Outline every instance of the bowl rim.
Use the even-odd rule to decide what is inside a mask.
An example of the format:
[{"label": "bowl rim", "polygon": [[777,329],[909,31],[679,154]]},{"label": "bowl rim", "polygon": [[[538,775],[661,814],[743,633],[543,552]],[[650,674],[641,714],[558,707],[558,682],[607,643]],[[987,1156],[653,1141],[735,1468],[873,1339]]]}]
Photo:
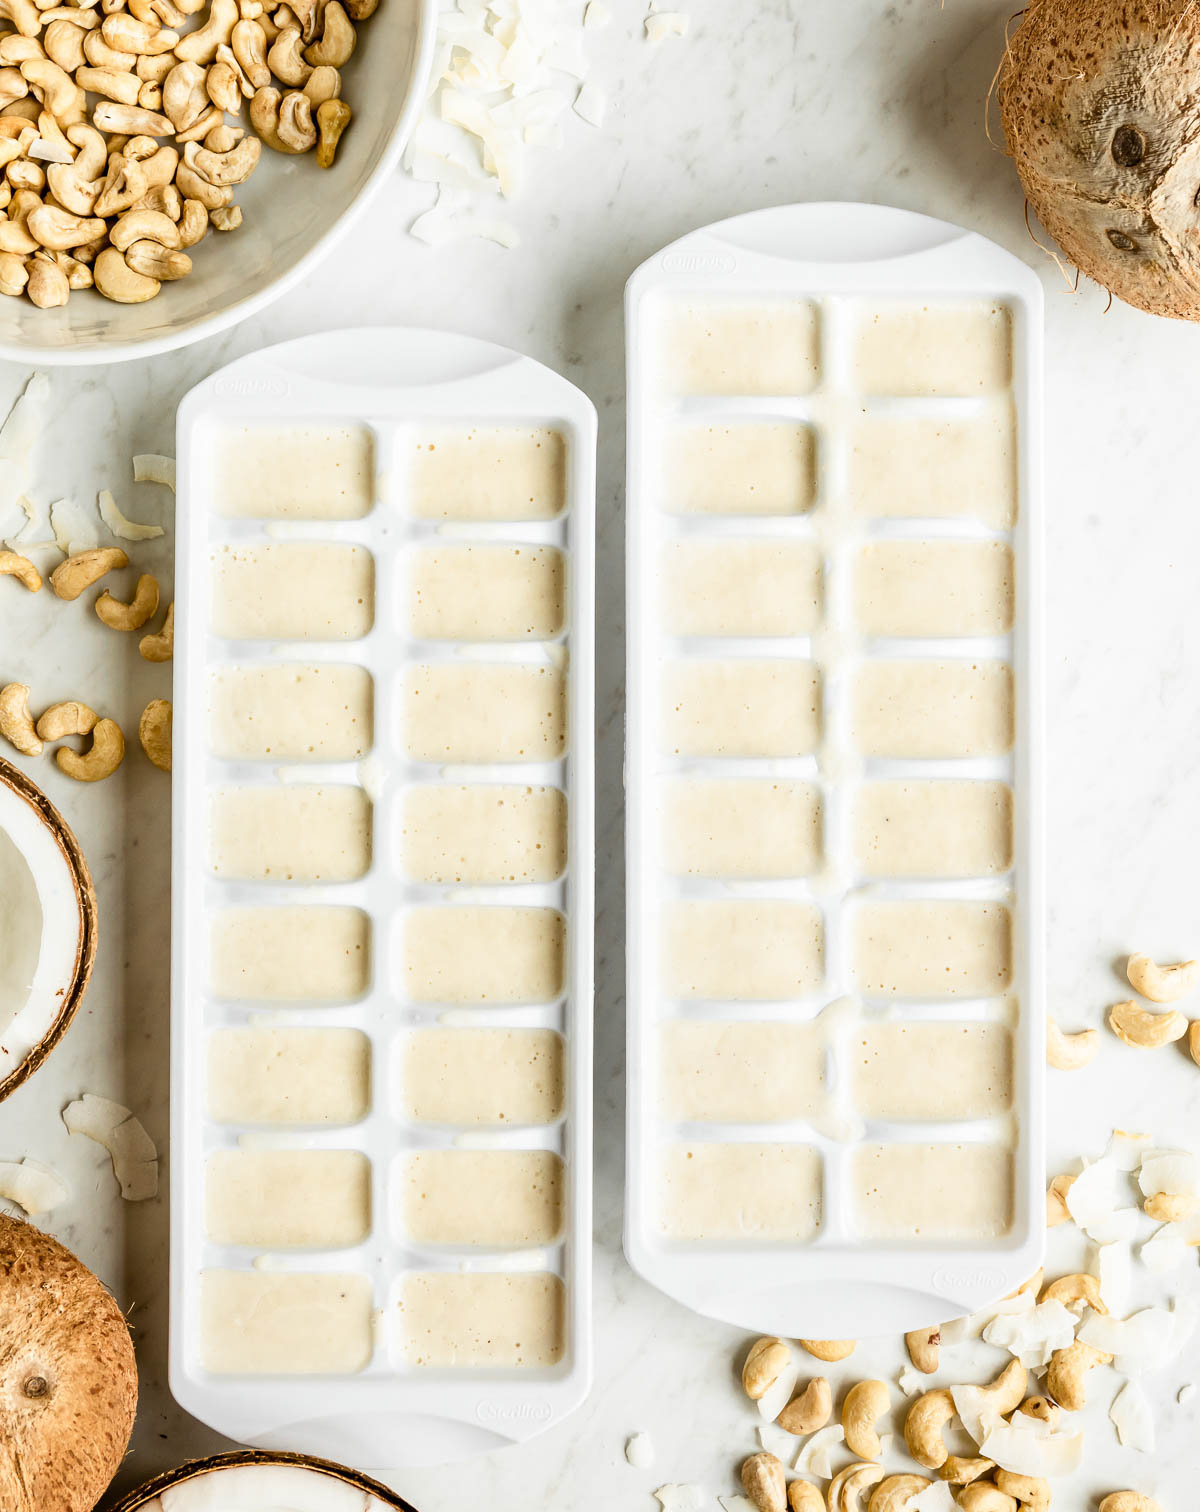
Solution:
[{"label": "bowl rim", "polygon": [[397,1493],[364,1473],[325,1459],[300,1453],[243,1449],[226,1452],[188,1461],[177,1468],[160,1473],[121,1498],[110,1508],[110,1512],[137,1512],[147,1502],[165,1490],[215,1470],[260,1464],[274,1464],[318,1470],[355,1488],[367,1492],[398,1512],[418,1512],[415,1508]]},{"label": "bowl rim", "polygon": [[406,98],[374,168],[350,203],[291,268],[258,291],[210,315],[152,338],[121,340],[79,347],[0,339],[0,361],[59,367],[101,366],[157,356],[187,346],[220,333],[262,311],[291,290],[320,262],[360,219],[381,188],[384,180],[394,172],[426,102],[435,49],[439,0],[415,0],[417,33],[415,57]]},{"label": "bowl rim", "polygon": [[71,986],[49,1030],[7,1076],[0,1079],[0,1102],[4,1101],[33,1075],[65,1035],[73,1020],[90,982],[98,946],[99,928],[98,905],[91,874],[77,838],[57,808],[37,785],[23,771],[0,757],[0,784],[9,788],[34,809],[53,836],[72,873],[80,917],[80,934]]}]

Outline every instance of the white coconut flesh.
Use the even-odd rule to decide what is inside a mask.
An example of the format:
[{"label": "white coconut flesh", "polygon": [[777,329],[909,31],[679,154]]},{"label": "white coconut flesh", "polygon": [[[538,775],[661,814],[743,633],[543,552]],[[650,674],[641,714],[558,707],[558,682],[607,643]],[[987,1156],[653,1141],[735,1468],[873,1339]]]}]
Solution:
[{"label": "white coconut flesh", "polygon": [[54,1026],[74,987],[83,949],[85,922],[76,875],[59,839],[43,814],[0,777],[0,1084],[17,1069]]},{"label": "white coconut flesh", "polygon": [[292,1465],[253,1464],[222,1467],[197,1475],[165,1490],[156,1497],[138,1507],[137,1512],[394,1512],[390,1506],[369,1492],[320,1471]]}]

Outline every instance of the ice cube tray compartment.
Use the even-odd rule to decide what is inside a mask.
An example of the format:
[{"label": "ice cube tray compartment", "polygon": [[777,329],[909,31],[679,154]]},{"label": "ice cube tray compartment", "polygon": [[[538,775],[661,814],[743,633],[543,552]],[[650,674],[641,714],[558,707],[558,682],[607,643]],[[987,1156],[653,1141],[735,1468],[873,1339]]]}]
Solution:
[{"label": "ice cube tray compartment", "polygon": [[[308,338],[240,360],[191,391],[179,415],[180,528],[176,635],[173,950],[171,1385],[177,1400],[199,1418],[242,1441],[380,1466],[456,1459],[536,1434],[579,1405],[590,1379],[594,411],[584,395],[540,364],[480,341],[426,331],[364,330]],[[242,436],[284,434],[307,472],[321,471],[313,434],[338,437],[340,479],[327,518],[303,474],[286,511]],[[279,1277],[304,1324],[246,1331],[234,1372],[206,1364],[205,1306],[247,1320]],[[237,619],[213,592],[214,565],[264,551],[277,557],[263,602],[287,613]],[[494,1200],[476,1232],[435,1200],[466,1173],[488,1181]],[[465,1329],[457,1363],[401,1311],[417,1287],[434,1320],[454,1313]],[[513,438],[550,453],[527,499],[504,487]],[[506,1364],[487,1359],[478,1332],[496,1308],[517,1320]],[[273,1348],[304,1336],[312,1374],[282,1372]],[[281,679],[289,716],[264,739],[262,696]],[[496,625],[505,597],[485,592],[501,552],[518,623]],[[463,1076],[487,1053],[487,1108],[462,1097]],[[213,804],[237,794],[215,867]],[[447,855],[456,816],[480,846],[476,855]],[[294,962],[276,999],[262,964],[283,954]],[[336,803],[337,842],[323,846],[317,809]],[[422,1047],[420,1100],[407,1097],[413,1046]],[[239,956],[213,972],[212,930]],[[469,469],[456,492],[452,450],[466,444]],[[480,824],[483,804],[512,808],[504,823]],[[269,873],[261,864],[264,824],[275,838]],[[337,551],[334,570],[294,553]],[[235,1072],[248,1065],[256,1077],[239,1098]],[[439,1103],[437,1066],[457,1093]],[[247,1217],[237,1193],[258,1201]]]},{"label": "ice cube tray compartment", "polygon": [[[814,1338],[906,1330],[967,1310],[1017,1285],[1036,1267],[1043,1238],[1040,739],[1040,286],[1025,266],[984,239],[921,216],[871,206],[813,205],[758,212],[693,233],[644,264],[628,285],[628,1141],[625,1251],[645,1278],[701,1312],[759,1330]],[[871,1054],[908,1054],[910,1043],[937,1057],[957,1089],[906,1117],[868,1077]],[[956,837],[939,871],[927,840],[939,810]],[[914,1161],[924,1174],[897,1214],[894,1197]]]}]

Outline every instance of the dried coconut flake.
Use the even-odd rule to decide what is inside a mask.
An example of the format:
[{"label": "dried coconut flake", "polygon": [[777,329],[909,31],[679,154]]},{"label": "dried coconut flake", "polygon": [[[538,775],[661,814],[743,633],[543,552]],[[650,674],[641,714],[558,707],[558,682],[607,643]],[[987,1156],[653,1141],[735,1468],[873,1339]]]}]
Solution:
[{"label": "dried coconut flake", "polygon": [[147,1200],[157,1195],[158,1167],[156,1146],[138,1119],[122,1104],[91,1094],[85,1094],[82,1098],[69,1104],[62,1114],[63,1121],[69,1132],[91,1138],[108,1150],[123,1199],[131,1201]]},{"label": "dried coconut flake", "polygon": [[164,533],[163,527],[134,521],[125,516],[117,504],[110,490],[101,490],[98,495],[98,508],[101,519],[111,532],[119,539],[132,541],[143,541],[161,537]]},{"label": "dried coconut flake", "polygon": [[27,1157],[20,1162],[0,1161],[0,1196],[16,1204],[31,1218],[50,1212],[70,1197],[70,1187],[58,1174],[49,1167]]},{"label": "dried coconut flake", "polygon": [[660,1502],[664,1512],[701,1512],[709,1504],[707,1495],[699,1485],[687,1483],[678,1484],[673,1483],[661,1486],[653,1492],[653,1496]]},{"label": "dried coconut flake", "polygon": [[163,485],[175,492],[177,485],[177,466],[175,458],[155,453],[135,454],[132,459],[133,473],[135,483],[154,483]]},{"label": "dried coconut flake", "polygon": [[655,1462],[655,1454],[652,1440],[647,1433],[641,1432],[630,1436],[625,1445],[625,1458],[634,1469],[649,1470]]}]

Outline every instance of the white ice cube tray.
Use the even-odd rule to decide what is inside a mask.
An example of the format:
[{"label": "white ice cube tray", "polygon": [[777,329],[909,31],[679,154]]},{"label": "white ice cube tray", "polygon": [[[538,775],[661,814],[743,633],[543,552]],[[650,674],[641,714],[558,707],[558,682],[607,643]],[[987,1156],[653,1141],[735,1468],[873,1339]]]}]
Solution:
[{"label": "white ice cube tray", "polygon": [[[178,424],[179,522],[174,704],[171,1384],[176,1399],[191,1413],[232,1438],[261,1447],[307,1451],[364,1467],[439,1462],[535,1436],[580,1404],[590,1381],[591,1067],[593,864],[593,610],[595,413],[585,396],[548,368],[503,348],[457,335],[406,329],[363,329],[305,338],[240,359],[193,389],[180,408]],[[375,1307],[373,1357],[358,1375],[254,1376],[210,1373],[202,1363],[199,1284],[202,1271],[256,1267],[283,1271],[360,1273],[370,1278]],[[545,783],[567,793],[567,867],[560,883],[479,888],[417,885],[404,879],[399,862],[400,804],[413,783]],[[407,1123],[398,1091],[401,1039],[407,1030],[438,1022],[556,1029],[565,1037],[563,1118],[549,1127],[480,1132]],[[466,903],[557,907],[566,917],[565,989],[561,999],[536,1006],[439,1009],[405,1002],[397,923],[411,904]],[[295,1250],[268,1255],[210,1242],[205,1225],[205,1164],[211,1152],[243,1146],[360,1150],[371,1162],[372,1227],[362,1246],[334,1251]],[[403,739],[401,685],[407,667],[465,660],[568,666],[566,756],[559,762],[445,767],[409,760]],[[363,665],[374,681],[374,746],[362,763],[286,766],[220,761],[212,755],[206,713],[208,674],[221,665],[262,666],[290,661]],[[249,1024],[358,1028],[370,1038],[371,1109],[354,1127],[250,1128],[219,1125],[208,1116],[207,1045],[215,1029]],[[418,1246],[402,1230],[396,1186],[406,1152],[459,1147],[551,1149],[565,1160],[563,1241],[536,1251]],[[363,880],[339,885],[237,883],[212,876],[207,808],[218,787],[291,781],[338,782],[364,787],[373,803],[373,860]],[[475,645],[412,641],[406,630],[406,560],[414,545],[439,541],[555,544],[566,551],[567,629],[555,642]],[[283,540],[358,543],[374,554],[375,627],[359,641],[222,641],[211,627],[211,554],[224,545]],[[413,1271],[551,1271],[565,1286],[565,1346],[561,1362],[549,1368],[421,1369],[403,1357],[396,1311],[397,1284]],[[353,905],[368,914],[373,938],[369,989],[357,1003],[277,1005],[220,1001],[209,987],[209,927],[220,907],[301,903]],[[408,459],[423,431],[474,426],[553,428],[566,443],[566,507],[553,521],[443,522],[413,518],[407,507]],[[375,446],[375,504],[362,520],[293,522],[223,517],[216,494],[221,442],[234,428],[300,426],[368,426]]]},{"label": "white ice cube tray", "polygon": [[[916,1328],[968,1311],[1020,1284],[1039,1264],[1044,1225],[1040,495],[1042,304],[1040,282],[1022,262],[979,236],[917,214],[868,205],[814,204],[763,210],[696,231],[654,256],[634,274],[627,287],[628,457],[627,881],[628,885],[628,1146],[625,1245],[632,1266],[656,1286],[701,1313],[769,1333],[814,1338],[851,1337]],[[895,301],[910,307],[1001,306],[1012,320],[1012,402],[1016,413],[1016,522],[1010,529],[969,517],[860,519],[847,509],[849,425],[864,410],[892,416],[972,417],[985,402],[976,396],[868,396],[856,386],[852,347],[859,324]],[[822,1121],[673,1123],[661,1106],[660,1026],[675,1018],[808,1021],[840,999],[849,999],[824,1058],[833,1111]],[[851,1104],[846,1043],[853,1023],[912,1019],[1003,1021],[1014,1027],[1012,1112],[998,1117],[929,1123],[864,1121]],[[849,687],[864,658],[1002,660],[1015,675],[1015,743],[1009,755],[943,760],[865,760],[853,747]],[[669,875],[661,840],[665,783],[683,777],[798,777],[817,785],[823,809],[823,860],[813,876],[783,881],[707,880]],[[783,1002],[671,1000],[662,973],[663,911],[679,899],[791,899],[816,905],[825,926],[825,974],[818,989]],[[1015,552],[1016,591],[1013,633],[990,638],[874,639],[855,633],[850,586],[854,553],[867,541],[929,538],[1006,542]],[[852,804],[863,778],[997,778],[1013,789],[1013,865],[1005,874],[950,880],[868,879],[855,863],[851,831]],[[813,658],[821,671],[822,737],[815,755],[784,759],[697,759],[672,755],[662,733],[664,669],[697,657]],[[821,555],[825,617],[815,635],[790,638],[678,638],[663,628],[660,554],[673,542],[755,539],[814,541]],[[987,899],[1012,909],[1012,986],[1002,997],[898,999],[869,996],[854,984],[849,927],[860,902],[892,899]],[[886,1242],[862,1234],[851,1202],[849,1162],[862,1143],[935,1143],[1010,1141],[1015,1156],[1012,1225],[997,1238]],[[668,1236],[660,1172],[665,1147],[712,1142],[812,1147],[821,1169],[819,1225],[810,1238],[762,1239],[743,1226],[735,1238]],[[789,514],[671,512],[670,438],[680,425],[802,421],[815,440],[816,478],[812,509]],[[816,312],[818,364],[811,391],[758,394],[684,391],[665,360],[664,331],[677,313],[803,305]],[[731,362],[739,387],[762,387],[744,374],[760,369],[751,350]]]}]

